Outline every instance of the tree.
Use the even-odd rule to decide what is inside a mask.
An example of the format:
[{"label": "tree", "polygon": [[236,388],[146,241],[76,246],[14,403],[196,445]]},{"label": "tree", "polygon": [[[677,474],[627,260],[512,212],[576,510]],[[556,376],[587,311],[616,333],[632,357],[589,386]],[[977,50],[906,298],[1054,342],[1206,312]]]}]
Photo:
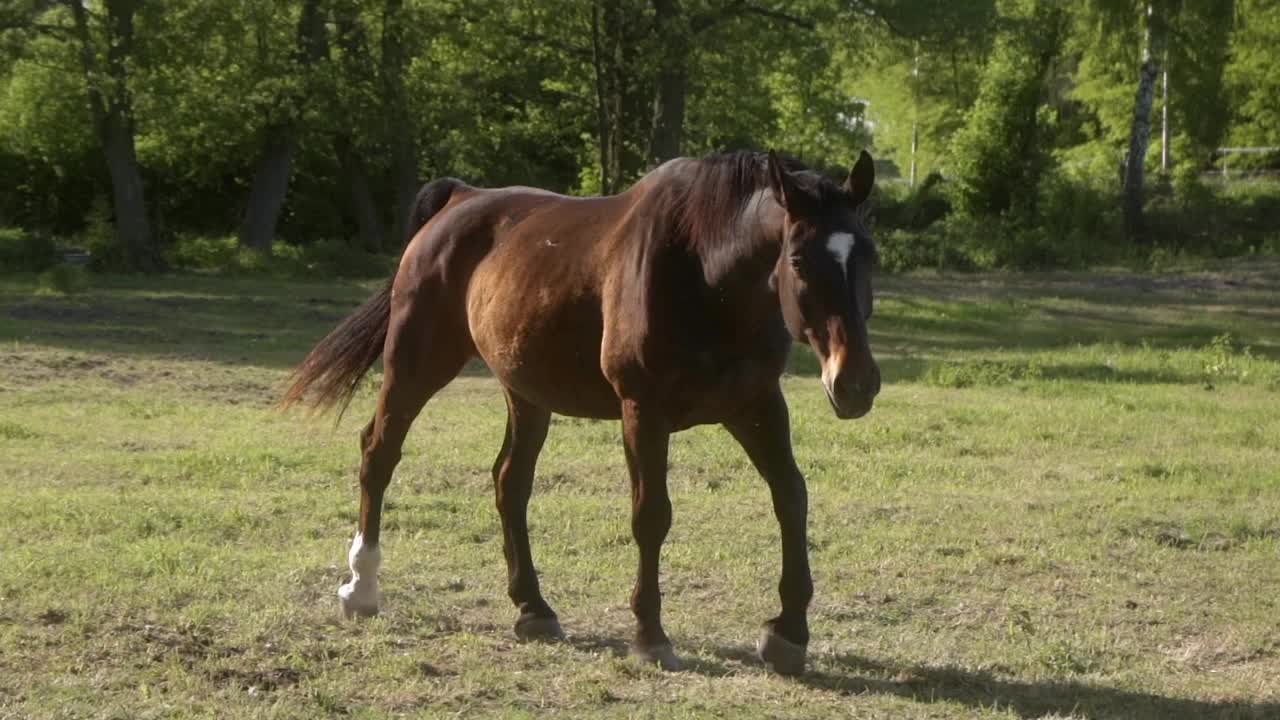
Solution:
[{"label": "tree", "polygon": [[881,9],[883,20],[869,24],[869,54],[846,81],[852,95],[869,99],[868,115],[874,124],[878,159],[894,160],[900,168],[917,168],[919,177],[943,169],[952,136],[963,125],[967,112],[976,100],[997,23],[995,0],[959,3],[930,0],[903,0]]},{"label": "tree", "polygon": [[338,111],[333,132],[333,148],[347,189],[349,208],[356,221],[360,245],[369,252],[381,252],[386,244],[385,230],[381,212],[373,198],[370,171],[366,160],[361,128],[361,108],[376,107],[382,104],[379,97],[380,81],[369,47],[368,32],[361,15],[359,3],[354,0],[333,0],[332,11],[339,55],[334,80],[333,105]]},{"label": "tree", "polygon": [[95,131],[110,174],[117,245],[123,250],[123,262],[130,270],[153,271],[162,267],[162,258],[153,234],[147,208],[144,185],[137,158],[129,66],[134,47],[135,19],[139,5],[139,0],[104,0],[103,6],[106,14],[102,31],[106,45],[105,60],[99,59],[88,11],[80,0],[64,0],[73,18],[73,31],[81,59],[87,99]]},{"label": "tree", "polygon": [[1276,71],[1277,50],[1280,46],[1280,5],[1269,0],[1239,0],[1236,12],[1237,23],[1231,38],[1231,56],[1226,71],[1228,99],[1232,114],[1231,143],[1240,145],[1280,146],[1280,75]]},{"label": "tree", "polygon": [[1144,4],[1144,41],[1131,126],[1123,173],[1123,195],[1122,206],[1126,235],[1132,240],[1142,240],[1144,233],[1143,207],[1144,173],[1151,128],[1151,114],[1156,82],[1165,58],[1168,36],[1168,20],[1171,8],[1166,3],[1153,0]]},{"label": "tree", "polygon": [[419,185],[417,128],[410,110],[404,78],[409,69],[410,55],[413,49],[410,44],[410,18],[402,0],[383,0],[382,19],[380,75],[392,164],[392,185],[395,202],[393,213],[396,243],[403,243],[415,229],[407,225],[411,207]]},{"label": "tree", "polygon": [[971,214],[996,215],[1013,210],[1034,214],[1039,179],[1050,162],[1042,110],[1047,94],[1046,75],[1061,49],[1065,20],[1061,7],[1053,0],[1010,0],[1000,3],[1002,24],[983,74],[977,100],[968,113],[965,125],[953,138],[951,152],[960,210]]},{"label": "tree", "polygon": [[[278,220],[287,195],[292,162],[297,146],[304,105],[311,91],[315,65],[324,57],[326,49],[325,24],[319,0],[303,0],[297,23],[296,44],[292,62],[285,65],[279,94],[277,116],[263,131],[263,139],[257,167],[252,183],[240,232],[241,245],[270,254]],[[264,55],[269,51],[260,44],[259,53]]]},{"label": "tree", "polygon": [[[1079,7],[1072,45],[1081,58],[1075,77],[1075,95],[1096,115],[1098,128],[1093,137],[1105,148],[1124,148],[1120,170],[1125,235],[1133,241],[1147,242],[1143,212],[1149,156],[1157,82],[1167,75],[1168,107],[1161,119],[1167,118],[1169,142],[1180,146],[1189,163],[1204,164],[1224,134],[1229,117],[1223,82],[1234,0],[1093,0]],[[1162,155],[1169,154],[1170,148],[1162,147]]]}]

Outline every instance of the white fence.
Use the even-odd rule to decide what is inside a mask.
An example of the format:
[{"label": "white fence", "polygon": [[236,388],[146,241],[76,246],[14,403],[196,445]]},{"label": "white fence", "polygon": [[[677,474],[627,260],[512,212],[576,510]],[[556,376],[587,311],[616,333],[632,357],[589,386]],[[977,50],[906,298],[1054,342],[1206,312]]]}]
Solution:
[{"label": "white fence", "polygon": [[1280,171],[1272,169],[1246,170],[1232,172],[1229,168],[1228,162],[1231,155],[1239,155],[1280,153],[1280,147],[1224,147],[1216,149],[1216,153],[1221,159],[1221,166],[1220,176],[1224,181],[1235,177],[1280,176]]}]

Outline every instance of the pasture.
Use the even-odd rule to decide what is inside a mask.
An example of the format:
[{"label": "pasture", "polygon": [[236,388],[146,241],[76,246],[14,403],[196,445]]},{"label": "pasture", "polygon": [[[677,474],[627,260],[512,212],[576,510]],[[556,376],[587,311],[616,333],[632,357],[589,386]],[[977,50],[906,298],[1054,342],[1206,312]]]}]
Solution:
[{"label": "pasture", "polygon": [[37,293],[34,279],[0,278],[0,718],[509,717],[1277,718],[1280,708],[1280,262],[1246,259],[1182,274],[927,275],[880,278],[871,340],[886,377],[875,411],[858,422],[834,419],[806,350],[798,350],[786,382],[797,456],[809,479],[814,585],[809,673],[793,680],[768,674],[751,655],[760,622],[775,613],[780,549],[766,488],[726,432],[706,427],[674,436],[669,471],[676,520],[663,553],[664,623],[688,669],[666,674],[627,659],[635,552],[629,529],[626,474],[617,423],[555,418],[541,461],[530,516],[535,561],[569,638],[560,644],[519,644],[514,637],[489,471],[506,422],[503,397],[481,367],[473,368],[430,403],[409,437],[384,516],[383,615],[367,622],[339,622],[335,590],[347,577],[345,554],[356,523],[357,431],[371,411],[374,384],[368,383],[340,423],[269,408],[290,365],[378,284],[199,277],[97,278],[91,291],[69,297]]}]

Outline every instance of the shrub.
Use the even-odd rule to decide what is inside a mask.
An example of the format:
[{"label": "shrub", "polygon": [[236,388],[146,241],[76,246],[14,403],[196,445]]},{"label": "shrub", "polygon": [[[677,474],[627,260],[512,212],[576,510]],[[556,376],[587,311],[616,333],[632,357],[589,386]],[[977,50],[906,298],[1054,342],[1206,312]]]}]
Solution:
[{"label": "shrub", "polygon": [[38,287],[40,293],[68,295],[77,294],[89,288],[89,274],[84,267],[62,264],[54,267],[40,274],[38,278]]},{"label": "shrub", "polygon": [[9,272],[37,272],[42,271],[56,264],[60,259],[58,250],[50,238],[41,234],[31,233],[19,228],[0,228],[0,271]]},{"label": "shrub", "polygon": [[267,255],[258,250],[242,247],[235,236],[214,237],[188,236],[179,238],[169,252],[169,259],[172,265],[181,269],[239,275],[272,275],[294,277],[322,276],[333,277],[367,277],[384,276],[392,270],[393,262],[390,258],[369,253],[336,240],[323,240],[308,246],[298,246],[279,243],[273,249],[273,255]]},{"label": "shrub", "polygon": [[[1122,221],[1117,188],[1104,185],[1097,180],[1071,177],[1059,172],[1047,174],[1039,188],[1036,224],[1045,231],[1043,252],[1024,254],[1024,260],[1039,259],[1038,267],[1080,267],[1116,260],[1130,251],[1122,230]],[[1029,267],[1033,265],[1014,262],[1018,266]]]},{"label": "shrub", "polygon": [[127,267],[124,249],[117,240],[113,223],[113,216],[110,204],[104,196],[99,196],[94,199],[86,220],[86,226],[81,235],[81,240],[91,256],[92,269],[102,271],[120,271]]},{"label": "shrub", "polygon": [[171,265],[177,268],[191,270],[210,270],[225,271],[235,266],[239,246],[235,236],[216,237],[196,236],[180,236],[170,250],[168,259]]},{"label": "shrub", "polygon": [[389,258],[371,253],[338,240],[322,240],[310,245],[302,247],[301,260],[307,274],[317,273],[337,277],[372,277],[387,275],[394,266]]},{"label": "shrub", "polygon": [[890,273],[922,268],[962,270],[975,270],[981,267],[969,252],[968,242],[974,232],[976,223],[964,218],[953,217],[934,224],[922,231],[893,230],[883,235],[879,241],[882,268]]},{"label": "shrub", "polygon": [[874,214],[877,225],[894,229],[922,230],[947,216],[951,211],[951,206],[942,189],[943,178],[938,173],[932,173],[915,188],[902,190],[893,186],[880,187],[876,199],[877,206]]}]

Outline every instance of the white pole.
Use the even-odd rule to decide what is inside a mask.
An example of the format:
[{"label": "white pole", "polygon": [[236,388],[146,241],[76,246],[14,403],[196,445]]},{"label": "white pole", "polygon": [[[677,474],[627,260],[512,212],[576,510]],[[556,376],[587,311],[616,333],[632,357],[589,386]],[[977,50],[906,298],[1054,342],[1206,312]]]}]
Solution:
[{"label": "white pole", "polygon": [[917,178],[918,121],[918,106],[919,102],[918,93],[919,59],[919,44],[917,41],[913,59],[912,82],[913,114],[911,148],[911,155],[909,187],[915,189]]},{"label": "white pole", "polygon": [[1169,106],[1169,93],[1168,78],[1167,57],[1165,65],[1162,71],[1163,91],[1162,114],[1162,130],[1161,169],[1162,173],[1167,174],[1169,170],[1170,157],[1169,138],[1169,122],[1168,118]]}]

